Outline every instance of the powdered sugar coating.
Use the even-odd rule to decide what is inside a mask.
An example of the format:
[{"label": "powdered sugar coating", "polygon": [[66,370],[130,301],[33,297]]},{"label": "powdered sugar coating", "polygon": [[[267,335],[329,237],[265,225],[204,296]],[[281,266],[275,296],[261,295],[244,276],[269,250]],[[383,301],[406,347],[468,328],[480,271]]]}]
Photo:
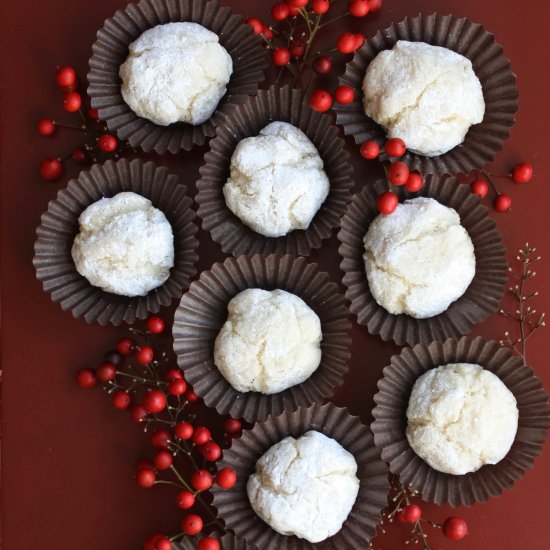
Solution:
[{"label": "powdered sugar coating", "polygon": [[269,291],[255,288],[243,291],[234,297],[228,304],[228,318],[216,338],[214,350],[214,361],[221,373],[234,388],[242,392],[254,391],[269,394],[277,393],[306,380],[318,368],[321,358],[320,344],[322,337],[321,323],[318,316],[300,297],[280,289]]},{"label": "powdered sugar coating", "polygon": [[275,530],[284,535],[294,535],[314,543],[320,542],[337,533],[348,516],[356,500],[359,488],[356,459],[336,441],[313,429],[298,438],[288,437],[273,446],[257,461],[255,473],[250,476],[247,483],[247,492],[252,507],[258,516]]},{"label": "powdered sugar coating", "polygon": [[232,58],[219,43],[218,35],[196,23],[188,22],[175,22],[156,26],[142,33],[129,47],[129,55],[119,69],[119,74],[122,81],[121,92],[125,101],[137,115],[163,126],[178,122],[184,122],[195,125],[200,124],[209,119],[224,95],[233,70]]},{"label": "powdered sugar coating", "polygon": [[86,208],[79,217],[80,231],[74,240],[71,252],[77,271],[93,285],[112,293],[125,296],[143,296],[166,281],[174,264],[174,250],[172,229],[163,212],[153,207],[151,201],[142,196],[132,192],[122,192],[111,198],[103,198]]},{"label": "powdered sugar coating", "polygon": [[245,224],[256,232],[268,237],[279,237],[297,229],[307,229],[329,192],[329,180],[323,169],[323,161],[314,145],[302,131],[289,123],[276,121],[269,124],[261,130],[258,136],[246,138],[239,142],[231,158],[231,173],[223,189],[226,205]]},{"label": "powdered sugar coating", "polygon": [[431,157],[443,154],[463,142],[470,126],[483,120],[485,109],[482,87],[473,70],[471,60],[449,49],[420,42],[398,41],[392,49],[381,51],[369,65],[363,83],[365,113],[385,129],[389,138],[398,137],[404,140],[407,148],[413,152]]},{"label": "powdered sugar coating", "polygon": [[473,244],[467,232],[460,224],[460,217],[456,211],[431,198],[420,197],[402,202],[391,215],[378,215],[370,225],[364,239],[365,252],[363,256],[369,287],[376,301],[392,314],[406,314],[416,318],[432,317],[446,310],[450,304],[464,294],[475,274],[475,258]]},{"label": "powdered sugar coating", "polygon": [[512,446],[517,430],[519,413],[514,395],[496,375],[476,364],[456,363],[429,370],[416,381],[412,390],[407,411],[407,437],[413,450],[433,468],[441,472],[458,475],[474,472],[486,464],[495,464],[504,458]]}]

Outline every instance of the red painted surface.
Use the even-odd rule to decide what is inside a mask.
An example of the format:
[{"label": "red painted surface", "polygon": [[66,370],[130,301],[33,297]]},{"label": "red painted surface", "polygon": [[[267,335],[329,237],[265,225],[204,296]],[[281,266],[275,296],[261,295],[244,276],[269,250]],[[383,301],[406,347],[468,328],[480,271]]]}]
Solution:
[{"label": "red painted surface", "polygon": [[[2,329],[3,403],[2,510],[3,546],[6,550],[137,550],[147,535],[156,531],[176,532],[181,518],[172,490],[163,488],[143,491],[132,480],[134,463],[147,451],[146,439],[125,414],[116,412],[99,392],[80,391],[72,380],[77,369],[94,365],[123,330],[89,325],[62,312],[41,289],[32,267],[34,231],[47,204],[67,182],[45,183],[36,174],[40,159],[73,147],[76,139],[68,130],[51,139],[41,138],[34,129],[38,119],[46,115],[71,120],[60,108],[61,99],[53,81],[57,64],[73,64],[82,78],[85,74],[93,40],[104,19],[126,4],[123,0],[97,0],[90,2],[55,0],[51,2],[3,2],[0,23],[2,78],[1,190],[2,194]],[[415,0],[385,0],[382,11],[352,24],[353,29],[370,34],[407,15],[436,11],[469,17],[495,33],[517,72],[521,108],[510,138],[492,168],[502,173],[519,160],[531,161],[537,169],[534,181],[523,186],[501,183],[514,201],[512,214],[495,214],[511,258],[525,241],[537,246],[544,260],[537,268],[536,286],[542,293],[537,307],[550,313],[550,252],[548,203],[550,174],[547,89],[549,84],[547,34],[550,6],[547,0],[524,2],[485,0]],[[456,511],[468,520],[471,534],[463,543],[454,543],[435,533],[432,549],[507,550],[543,550],[549,545],[548,496],[550,492],[550,450],[546,444],[544,454],[513,490],[486,504]],[[369,421],[377,378],[397,347],[368,335],[364,328],[355,326],[351,372],[334,400]],[[205,147],[186,153],[156,159],[178,173],[193,192]],[[550,374],[546,346],[550,334],[547,328],[530,341],[529,360],[550,389]],[[337,281],[341,277],[335,237],[313,256]],[[404,547],[407,527],[399,523],[377,540],[375,547],[390,550]],[[356,189],[379,175],[379,165],[365,161],[354,151]],[[238,12],[267,19],[269,1],[225,0]],[[224,256],[202,230],[199,269],[205,269]],[[473,333],[497,339],[509,325],[495,315]],[[442,520],[450,511],[425,504],[426,516]],[[331,35],[335,36],[349,24],[340,23]],[[77,168],[72,165],[66,176],[77,175]],[[171,320],[173,308],[162,313]]]}]

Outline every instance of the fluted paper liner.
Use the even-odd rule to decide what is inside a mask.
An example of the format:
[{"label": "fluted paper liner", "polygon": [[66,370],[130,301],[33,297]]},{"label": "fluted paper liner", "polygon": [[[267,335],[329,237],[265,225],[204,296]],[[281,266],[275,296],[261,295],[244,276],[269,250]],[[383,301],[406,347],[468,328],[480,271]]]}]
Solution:
[{"label": "fluted paper liner", "polygon": [[[89,62],[88,89],[92,107],[98,109],[100,118],[106,122],[110,131],[115,132],[120,139],[128,140],[132,146],[139,147],[146,152],[152,151],[177,153],[180,149],[189,150],[195,145],[203,145],[209,137],[214,135],[216,126],[222,123],[226,115],[238,104],[257,91],[259,83],[263,81],[267,62],[265,50],[259,37],[255,36],[250,26],[244,24],[242,16],[234,14],[228,6],[220,6],[216,0],[143,0],[136,4],[131,3],[123,10],[118,10],[113,17],[106,20],[92,48],[93,54]],[[129,45],[146,30],[161,24],[184,21],[196,22],[217,34],[221,45],[227,50],[233,60],[233,71],[226,92],[210,119],[197,126],[181,122],[165,126],[160,126],[135,114],[125,102],[120,91],[119,67],[126,60]]]},{"label": "fluted paper liner", "polygon": [[[228,414],[235,418],[243,418],[248,421],[265,420],[270,413],[276,415],[283,412],[296,410],[298,406],[321,402],[332,396],[336,388],[341,385],[348,370],[351,342],[351,324],[344,296],[339,293],[337,285],[329,280],[329,274],[320,271],[319,266],[308,262],[303,258],[272,255],[266,256],[256,255],[251,257],[228,258],[222,263],[215,263],[211,269],[202,273],[183,297],[176,311],[173,328],[174,348],[179,366],[185,371],[186,378],[193,387],[196,394],[203,398],[206,405],[214,408],[222,415]],[[247,288],[260,288],[268,290],[281,289],[299,296],[320,318],[322,331],[321,362],[318,368],[306,381],[275,394],[267,395],[257,392],[239,392],[228,383],[214,363],[214,345],[216,337],[227,318],[227,305],[234,296]]]},{"label": "fluted paper liner", "polygon": [[[122,322],[132,323],[137,319],[143,319],[180,297],[183,290],[188,288],[192,277],[196,274],[196,269],[198,241],[195,236],[198,229],[195,223],[196,216],[191,207],[192,203],[185,186],[178,183],[178,177],[151,162],[121,160],[92,165],[90,171],[82,171],[78,178],[70,181],[67,187],[59,192],[56,200],[50,201],[47,212],[42,215],[35,245],[34,265],[37,277],[54,302],[59,302],[63,310],[70,310],[75,317],[84,317],[88,323],[97,322],[102,325],[111,324],[118,325]],[[132,191],[149,199],[155,207],[163,212],[171,225],[174,238],[174,265],[166,282],[143,297],[126,297],[106,292],[90,284],[76,269],[71,254],[72,243],[79,230],[78,218],[85,208],[104,197],[111,197],[122,191]]]},{"label": "fluted paper liner", "polygon": [[[214,538],[220,543],[221,550],[251,550],[256,548],[255,546],[248,544],[242,539],[237,539],[233,534],[229,533],[221,536],[217,533],[213,533],[206,536]],[[172,547],[176,550],[196,550],[197,546],[195,540],[185,536],[179,543],[172,543]]]},{"label": "fluted paper liner", "polygon": [[[231,490],[213,489],[213,506],[217,509],[219,517],[224,520],[226,527],[234,531],[237,537],[254,544],[263,550],[278,550],[282,548],[290,550],[324,549],[355,550],[366,547],[375,534],[377,525],[381,522],[381,512],[387,505],[389,486],[387,468],[380,456],[380,451],[374,444],[373,437],[368,427],[362,424],[358,417],[350,415],[346,409],[328,403],[324,405],[316,404],[308,408],[301,407],[294,412],[286,412],[278,416],[270,416],[265,422],[256,424],[252,430],[245,431],[239,439],[233,440],[232,447],[224,452],[218,467],[231,467],[237,472],[237,483]],[[250,505],[246,490],[247,479],[255,470],[256,462],[267,450],[287,436],[298,437],[310,430],[316,430],[332,438],[353,455],[358,465],[357,476],[360,481],[358,496],[350,513],[339,532],[322,542],[314,544],[295,536],[285,536],[275,531],[257,516]]]},{"label": "fluted paper liner", "polygon": [[[473,339],[464,337],[459,340],[450,339],[443,343],[439,342],[407,348],[391,358],[391,364],[383,370],[384,377],[377,383],[379,391],[374,398],[376,405],[373,411],[374,421],[371,425],[376,445],[381,448],[384,461],[388,462],[391,471],[398,476],[402,484],[411,486],[420,492],[424,500],[453,506],[470,505],[498,496],[506,489],[511,489],[515,481],[522,478],[526,470],[533,466],[534,458],[540,454],[550,423],[550,407],[547,394],[532,368],[524,365],[521,357],[515,355],[507,348],[502,348],[497,341],[486,341],[480,337]],[[518,429],[514,443],[505,458],[495,465],[486,465],[475,472],[464,475],[445,474],[432,468],[411,449],[406,436],[406,411],[414,382],[426,371],[445,364],[464,362],[478,364],[497,375],[516,398],[519,411]]]},{"label": "fluted paper liner", "polygon": [[[459,18],[452,15],[421,14],[414,18],[408,17],[367,39],[365,43],[347,64],[345,73],[339,78],[339,84],[352,86],[355,91],[355,100],[347,105],[336,104],[334,108],[338,123],[342,126],[346,135],[352,135],[357,144],[371,139],[380,145],[386,141],[385,130],[364,113],[362,84],[368,66],[380,51],[392,48],[398,40],[420,41],[450,49],[469,59],[482,86],[485,105],[485,114],[482,122],[470,127],[463,143],[441,156],[429,157],[408,152],[402,160],[411,168],[425,174],[451,174],[468,173],[474,169],[479,169],[492,160],[508,137],[518,109],[518,94],[515,75],[512,71],[510,62],[504,54],[502,48],[495,40],[494,36],[481,26],[465,18]],[[387,161],[387,156],[382,151],[381,158]]]},{"label": "fluted paper liner", "polygon": [[[351,198],[352,170],[348,154],[344,149],[345,143],[338,135],[338,128],[332,124],[331,116],[311,110],[303,91],[287,87],[272,87],[266,91],[262,90],[238,107],[234,111],[218,129],[216,137],[210,141],[210,150],[205,156],[205,164],[200,168],[201,178],[197,184],[198,192],[196,199],[199,206],[198,214],[202,221],[203,228],[209,231],[214,241],[220,244],[224,252],[236,256],[246,254],[267,253],[290,254],[307,256],[312,249],[319,248],[324,240],[330,237],[334,228],[339,227],[339,220]],[[244,138],[258,135],[261,129],[274,121],[282,121],[290,123],[302,130],[316,147],[324,164],[324,169],[330,181],[330,190],[327,198],[306,230],[295,230],[284,236],[276,238],[265,237],[249,228],[227,207],[223,193],[223,187],[230,173],[231,158],[238,143]]]},{"label": "fluted paper liner", "polygon": [[447,310],[431,318],[417,319],[406,314],[394,315],[378,304],[370,291],[363,258],[364,248],[363,239],[370,224],[379,213],[376,206],[376,198],[387,189],[387,183],[382,180],[364,187],[362,191],[354,196],[342,221],[338,238],[340,242],[339,252],[342,259],[340,266],[344,273],[343,283],[347,287],[346,296],[351,303],[350,310],[357,315],[359,324],[367,326],[370,333],[380,335],[383,340],[392,340],[399,345],[431,342],[435,340],[442,341],[450,337],[456,338],[468,333],[474,324],[482,322],[498,309],[498,305],[504,294],[504,287],[507,279],[505,250],[494,220],[489,217],[487,208],[481,204],[480,199],[471,193],[468,185],[459,184],[457,179],[449,176],[430,176],[421,190],[416,193],[408,192],[402,187],[393,188],[400,202],[418,196],[432,197],[444,205],[454,208],[460,216],[460,223],[466,229],[473,243],[476,262],[476,268],[474,278],[464,294],[450,305]]}]

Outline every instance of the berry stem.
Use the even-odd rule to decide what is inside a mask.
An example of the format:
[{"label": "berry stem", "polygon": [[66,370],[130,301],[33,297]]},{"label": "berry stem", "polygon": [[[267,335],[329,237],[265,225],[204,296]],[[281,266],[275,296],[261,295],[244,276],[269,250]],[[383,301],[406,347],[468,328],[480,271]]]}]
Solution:
[{"label": "berry stem", "polygon": [[340,15],[336,16],[335,17],[325,21],[322,25],[319,26],[319,29],[323,28],[351,14],[348,10],[346,12]]},{"label": "berry stem", "polygon": [[501,194],[499,190],[489,174],[484,170],[481,170],[481,172],[488,183],[490,184],[497,196]]},{"label": "berry stem", "polygon": [[77,130],[80,131],[85,132],[89,131],[86,125],[79,126],[70,124],[63,123],[56,121],[54,121],[54,125],[60,127]]}]

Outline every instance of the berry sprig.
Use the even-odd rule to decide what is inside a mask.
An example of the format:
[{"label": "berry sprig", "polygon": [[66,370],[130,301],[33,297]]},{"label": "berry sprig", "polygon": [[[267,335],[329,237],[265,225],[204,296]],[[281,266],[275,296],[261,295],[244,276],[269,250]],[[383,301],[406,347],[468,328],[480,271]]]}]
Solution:
[{"label": "berry sprig", "polygon": [[536,309],[528,304],[539,295],[539,291],[527,291],[527,282],[537,275],[532,269],[532,264],[541,260],[540,255],[535,255],[537,249],[526,243],[523,248],[519,249],[516,259],[519,264],[516,268],[508,267],[512,282],[508,290],[509,294],[513,297],[515,304],[512,312],[503,308],[499,309],[500,314],[513,320],[517,325],[517,335],[513,340],[509,331],[505,331],[504,338],[500,340],[500,344],[509,348],[522,357],[524,364],[527,364],[526,347],[528,339],[539,329],[545,326],[545,313],[538,314]]},{"label": "berry sprig", "polygon": [[[145,550],[170,550],[176,542],[185,537],[194,537],[198,550],[215,550],[221,548],[213,537],[203,536],[205,530],[225,531],[211,506],[201,495],[215,484],[224,489],[229,489],[236,484],[236,472],[230,468],[217,468],[216,463],[222,455],[222,446],[214,440],[210,429],[198,422],[198,411],[194,405],[199,399],[187,383],[183,373],[174,363],[173,354],[161,350],[157,337],[164,333],[165,323],[159,316],[148,318],[144,330],[130,328],[131,335],[118,340],[116,350],[107,352],[98,367],[81,369],[77,374],[77,382],[81,388],[93,388],[99,385],[107,392],[115,409],[128,412],[132,421],[141,424],[146,432],[150,432],[150,441],[153,452],[152,457],[139,461],[135,471],[136,483],[145,490],[161,484],[170,485],[177,489],[174,498],[176,506],[187,512],[181,523],[181,531],[171,536],[157,533],[148,538],[144,545]],[[242,430],[242,422],[236,418],[220,419],[227,445],[231,437],[238,437]],[[209,515],[208,524],[203,520]]]},{"label": "berry sprig", "polygon": [[489,194],[489,190],[492,189],[492,205],[494,210],[500,213],[510,212],[512,205],[512,199],[508,194],[502,193],[494,182],[494,178],[500,178],[511,179],[514,183],[519,184],[527,183],[533,178],[534,172],[533,166],[529,163],[525,162],[521,162],[513,167],[509,174],[490,174],[483,170],[480,172],[483,177],[478,176],[475,180],[471,182],[471,192],[481,198],[485,198]]},{"label": "berry sprig", "polygon": [[118,158],[125,149],[131,149],[127,143],[118,141],[116,137],[109,133],[107,126],[99,120],[98,111],[89,107],[84,114],[82,95],[77,91],[79,83],[75,70],[70,65],[57,68],[56,79],[56,84],[63,93],[62,104],[65,111],[69,113],[77,113],[79,118],[78,123],[67,123],[49,118],[42,118],[37,125],[38,133],[45,137],[53,136],[59,127],[81,132],[84,137],[78,146],[67,152],[60,155],[46,158],[40,163],[39,172],[41,177],[47,181],[56,181],[63,175],[63,163],[71,157],[77,164],[86,165],[110,158]]},{"label": "berry sprig", "polygon": [[[338,52],[345,55],[353,53],[365,43],[365,36],[360,33],[345,32],[339,35],[333,47],[324,52],[314,46],[318,33],[329,25],[347,16],[361,18],[380,9],[382,5],[382,0],[346,0],[348,10],[327,20],[323,17],[333,10],[337,0],[286,0],[275,3],[271,10],[271,16],[275,21],[275,25],[268,25],[254,16],[245,20],[264,41],[267,48],[271,53],[271,58],[274,65],[280,68],[278,81],[286,74],[290,75],[293,87],[302,83],[309,74],[308,84],[304,86],[307,93],[312,85],[316,75],[327,75],[332,71],[333,65],[332,55]],[[349,86],[344,85],[336,88],[332,94],[324,89],[316,89],[310,94],[309,104],[315,110],[322,112],[327,111],[335,101],[345,105],[354,101],[355,91]]]},{"label": "berry sprig", "polygon": [[466,537],[468,533],[467,523],[464,519],[452,516],[447,518],[441,523],[423,517],[423,510],[417,502],[420,498],[420,494],[410,487],[401,485],[396,475],[390,474],[390,504],[382,514],[382,532],[385,532],[383,526],[385,522],[393,524],[396,520],[402,523],[411,524],[412,528],[405,544],[421,544],[424,550],[431,550],[428,541],[428,534],[424,528],[428,526],[437,529],[442,529],[443,535],[452,540],[457,541]]}]

